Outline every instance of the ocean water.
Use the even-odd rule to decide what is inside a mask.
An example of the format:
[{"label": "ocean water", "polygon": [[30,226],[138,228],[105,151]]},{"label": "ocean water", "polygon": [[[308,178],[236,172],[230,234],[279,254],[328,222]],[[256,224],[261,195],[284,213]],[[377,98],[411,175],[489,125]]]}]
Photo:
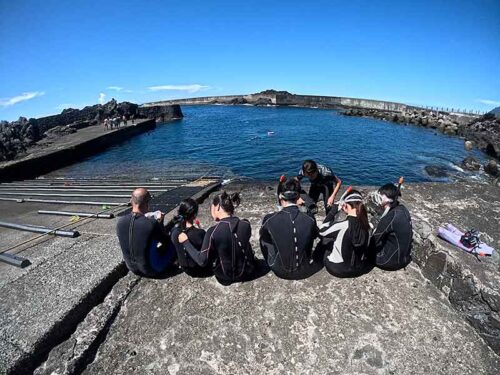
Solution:
[{"label": "ocean water", "polygon": [[[317,109],[239,106],[186,106],[182,108],[185,116],[184,120],[158,125],[154,131],[138,136],[74,165],[52,173],[51,176],[80,177],[129,177],[145,179],[181,176],[221,175],[225,178],[243,178],[265,180],[274,180],[282,174],[293,175],[297,173],[304,159],[314,159],[329,166],[347,184],[379,184],[396,180],[403,175],[408,182],[443,181],[448,179],[437,179],[427,175],[424,169],[426,165],[439,166],[449,171],[453,178],[481,178],[480,174],[463,172],[457,165],[470,153],[464,150],[462,139],[447,136],[426,128],[396,124],[373,119],[342,116],[337,111]],[[476,151],[471,153],[482,160],[484,155]]]}]

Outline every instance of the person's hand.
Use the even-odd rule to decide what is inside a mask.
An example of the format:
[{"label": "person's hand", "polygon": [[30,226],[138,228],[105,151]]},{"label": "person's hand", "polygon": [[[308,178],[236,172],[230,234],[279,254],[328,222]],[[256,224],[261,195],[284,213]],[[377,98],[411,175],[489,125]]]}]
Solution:
[{"label": "person's hand", "polygon": [[329,207],[333,206],[334,202],[335,196],[333,196],[333,195],[329,197],[327,201],[327,206]]},{"label": "person's hand", "polygon": [[178,237],[179,243],[183,243],[187,241],[188,239],[187,235],[183,232],[181,233],[180,233]]},{"label": "person's hand", "polygon": [[161,223],[165,222],[164,221],[165,213],[160,211],[158,211],[159,213],[157,220]]}]

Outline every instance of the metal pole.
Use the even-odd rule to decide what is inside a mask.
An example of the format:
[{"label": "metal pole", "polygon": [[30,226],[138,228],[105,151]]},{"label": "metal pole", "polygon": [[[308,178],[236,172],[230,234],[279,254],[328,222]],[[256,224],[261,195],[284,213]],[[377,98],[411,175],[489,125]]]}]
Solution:
[{"label": "metal pole", "polygon": [[92,198],[130,198],[130,194],[75,194],[53,193],[34,193],[0,192],[0,195],[15,196],[32,196],[63,197],[74,197],[79,198],[77,197]]},{"label": "metal pole", "polygon": [[63,216],[72,216],[87,217],[92,218],[90,217],[106,219],[110,219],[114,218],[114,214],[94,213],[73,212],[63,211],[38,210],[38,214],[54,215]]},{"label": "metal pole", "polygon": [[20,268],[24,268],[32,264],[31,263],[28,259],[12,254],[6,253],[5,253],[1,253],[0,256],[0,261]]},{"label": "metal pole", "polygon": [[36,187],[45,188],[69,188],[67,189],[76,188],[92,188],[99,189],[105,188],[128,189],[132,190],[138,187],[143,187],[148,189],[161,188],[175,188],[183,185],[139,185],[141,184],[135,185],[73,185],[69,186],[61,185],[49,185],[27,184],[13,184],[5,183],[0,185],[0,186],[4,187],[19,188],[27,187],[25,188],[38,188]]},{"label": "metal pole", "polygon": [[124,202],[120,203],[112,202],[106,202],[84,201],[79,201],[57,200],[49,200],[39,199],[23,198],[21,199],[0,197],[0,201],[12,201],[20,203],[28,202],[35,203],[61,204],[89,205],[106,206],[123,206],[128,204]]},{"label": "metal pole", "polygon": [[[56,191],[65,192],[93,192],[91,193],[98,192],[131,192],[131,189],[112,188],[106,189],[102,189],[92,188],[88,189],[72,188],[63,188],[59,187],[53,188],[47,188],[21,187],[16,188],[4,186],[0,185],[0,191],[11,191],[15,189],[22,191],[47,191],[52,192],[50,191],[58,192]],[[169,189],[148,189],[149,192],[165,192],[169,191]]]},{"label": "metal pole", "polygon": [[52,234],[56,236],[67,237],[74,238],[80,235],[78,231],[72,231],[56,230],[44,227],[35,226],[29,225],[25,225],[19,224],[0,221],[0,226],[6,228],[24,231],[32,232],[37,233]]}]

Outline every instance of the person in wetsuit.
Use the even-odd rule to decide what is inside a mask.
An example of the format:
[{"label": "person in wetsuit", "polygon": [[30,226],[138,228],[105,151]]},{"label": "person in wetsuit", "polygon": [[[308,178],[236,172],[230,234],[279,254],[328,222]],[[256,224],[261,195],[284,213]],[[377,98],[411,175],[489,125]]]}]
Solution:
[{"label": "person in wetsuit", "polygon": [[222,194],[215,196],[211,205],[211,214],[216,223],[215,225],[208,229],[204,237],[201,251],[197,250],[190,241],[186,233],[180,233],[178,240],[184,247],[189,255],[199,266],[204,267],[210,264],[213,268],[213,272],[220,283],[226,285],[234,282],[245,281],[252,278],[255,270],[255,257],[250,243],[251,231],[250,223],[246,220],[241,220],[234,215],[234,211],[241,201],[238,192],[230,195],[223,191]]},{"label": "person in wetsuit", "polygon": [[376,195],[376,203],[385,210],[372,236],[370,243],[371,258],[375,265],[380,268],[386,270],[398,270],[407,266],[412,261],[412,242],[413,234],[411,217],[409,212],[405,206],[399,203],[398,199],[400,195],[400,188],[391,183],[388,183],[380,188]]},{"label": "person in wetsuit", "polygon": [[296,280],[307,278],[322,268],[322,263],[312,262],[312,249],[314,241],[318,234],[318,230],[315,220],[310,216],[300,211],[297,203],[300,198],[301,187],[297,179],[281,180],[278,189],[278,195],[282,209],[275,213],[269,214],[264,217],[262,226],[260,230],[260,244],[262,253],[272,271],[280,278]]},{"label": "person in wetsuit", "polygon": [[333,220],[327,221],[321,225],[319,234],[322,238],[320,245],[325,252],[323,260],[325,267],[330,274],[337,277],[357,277],[367,272],[372,268],[366,254],[368,249],[369,239],[369,225],[368,218],[361,194],[355,190],[348,190],[342,197],[338,204],[335,204],[331,212],[334,218],[341,210],[347,215],[345,220],[336,222]]},{"label": "person in wetsuit", "polygon": [[338,177],[334,175],[330,168],[320,164],[318,164],[313,160],[305,160],[299,173],[296,177],[299,181],[305,176],[309,178],[311,184],[308,195],[315,203],[318,202],[320,195],[322,195],[325,211],[328,212],[333,205],[333,203],[342,183]]},{"label": "person in wetsuit", "polygon": [[184,244],[179,243],[179,234],[184,233],[187,235],[189,243],[198,251],[200,251],[202,247],[204,237],[206,233],[203,229],[196,227],[194,223],[198,213],[198,204],[193,198],[189,198],[182,201],[178,209],[178,213],[174,218],[175,225],[171,231],[171,239],[176,249],[178,262],[179,266],[188,274],[191,276],[207,276],[211,274],[211,267],[201,267],[191,258],[186,249]]},{"label": "person in wetsuit", "polygon": [[163,224],[164,213],[157,211],[158,216],[153,213],[149,213],[149,205],[152,198],[149,192],[143,188],[139,188],[133,191],[131,199],[132,210],[130,214],[122,217],[118,220],[117,227],[117,233],[124,260],[129,270],[138,275],[148,277],[154,277],[159,276],[166,271],[168,267],[172,264],[175,258],[175,250],[171,242],[167,231]]}]

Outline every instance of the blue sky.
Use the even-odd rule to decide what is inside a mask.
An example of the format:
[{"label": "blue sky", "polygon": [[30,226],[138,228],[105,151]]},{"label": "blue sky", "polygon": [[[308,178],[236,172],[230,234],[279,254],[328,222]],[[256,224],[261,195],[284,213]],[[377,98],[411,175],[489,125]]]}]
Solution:
[{"label": "blue sky", "polygon": [[13,120],[20,116],[33,117],[57,113],[67,106],[80,107],[115,98],[140,103],[169,98],[250,93],[272,88],[303,94],[332,95],[390,100],[411,104],[487,110],[500,105],[500,0],[358,1],[188,1],[51,1],[0,0],[0,119]]}]

